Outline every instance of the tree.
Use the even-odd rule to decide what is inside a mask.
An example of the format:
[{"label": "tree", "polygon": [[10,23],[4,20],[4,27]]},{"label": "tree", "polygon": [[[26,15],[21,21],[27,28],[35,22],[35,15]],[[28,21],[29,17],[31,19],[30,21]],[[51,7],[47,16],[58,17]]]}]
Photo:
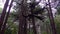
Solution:
[{"label": "tree", "polygon": [[2,33],[0,34],[4,34],[6,26],[6,25],[8,18],[10,11],[10,10],[12,6],[13,0],[12,0],[10,4],[9,9],[6,15],[3,23],[4,23],[1,31]]},{"label": "tree", "polygon": [[7,6],[8,6],[9,0],[6,0],[6,4],[5,2],[4,8],[1,15],[0,20],[0,32],[1,34],[2,23],[3,25],[5,14],[6,14]]},{"label": "tree", "polygon": [[57,34],[55,24],[53,16],[51,7],[50,2],[50,0],[48,0],[49,6],[48,15],[49,13],[50,24],[52,29],[52,33],[55,34]]}]

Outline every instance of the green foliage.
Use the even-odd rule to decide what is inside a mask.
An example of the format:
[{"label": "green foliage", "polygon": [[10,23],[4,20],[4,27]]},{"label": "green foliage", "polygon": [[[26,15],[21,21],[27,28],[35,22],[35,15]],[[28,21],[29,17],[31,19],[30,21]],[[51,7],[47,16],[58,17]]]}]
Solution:
[{"label": "green foliage", "polygon": [[[60,15],[56,15],[56,17],[54,19],[57,31],[57,34],[60,34]],[[47,19],[46,24],[48,24],[50,22],[49,19]]]},{"label": "green foliage", "polygon": [[46,8],[41,8],[39,5],[36,7],[35,8],[33,11],[33,13],[38,14],[42,14],[46,11],[43,10]]},{"label": "green foliage", "polygon": [[47,34],[47,32],[45,31],[41,34]]},{"label": "green foliage", "polygon": [[33,30],[31,28],[30,30],[28,29],[27,33],[30,34],[34,34]]},{"label": "green foliage", "polygon": [[5,34],[11,34],[12,31],[10,29],[6,29]]},{"label": "green foliage", "polygon": [[60,15],[57,15],[55,19],[56,26],[57,30],[57,34],[60,34]]},{"label": "green foliage", "polygon": [[58,14],[60,14],[60,7],[57,8]]},{"label": "green foliage", "polygon": [[7,23],[8,24],[5,31],[5,34],[17,34],[18,30],[18,28],[16,24],[16,23],[13,22],[15,15],[14,17],[14,13],[10,13]]},{"label": "green foliage", "polygon": [[2,12],[2,8],[0,8],[0,14]]}]

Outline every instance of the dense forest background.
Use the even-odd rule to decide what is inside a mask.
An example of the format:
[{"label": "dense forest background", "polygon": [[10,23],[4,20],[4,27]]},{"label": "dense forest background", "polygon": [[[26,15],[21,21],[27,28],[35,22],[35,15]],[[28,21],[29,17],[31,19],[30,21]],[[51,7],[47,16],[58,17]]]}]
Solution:
[{"label": "dense forest background", "polygon": [[[27,30],[27,34],[52,34],[53,32],[52,32],[52,29],[50,24],[51,22],[50,22],[50,18],[49,18],[50,15],[48,13],[50,7],[49,7],[49,3],[48,0],[36,0],[36,1],[35,0],[15,0],[13,2],[11,5],[12,5],[10,9],[10,13],[9,13],[9,16],[7,17],[8,18],[6,23],[5,31],[4,34],[18,34],[19,28],[20,27],[19,25],[22,25],[22,27],[26,26],[27,28],[21,28]],[[60,34],[60,0],[51,0],[50,5],[51,5],[52,15],[53,17],[55,25],[57,34]],[[12,2],[12,0],[9,1],[10,3],[8,4],[8,7],[6,11],[6,15],[4,16],[5,18],[4,18],[3,24],[4,24],[6,17],[5,17],[7,14],[8,12],[10,4]],[[0,7],[0,17],[4,8],[2,8]],[[23,23],[20,23],[21,21],[20,19],[22,19],[23,20]],[[35,23],[35,28],[33,28],[34,26],[33,22]],[[33,30],[36,29],[36,32]],[[26,25],[25,22],[28,24]],[[22,32],[24,32],[21,30]],[[22,17],[21,14],[22,14]],[[4,0],[3,1],[4,2]],[[7,1],[7,0],[5,2]],[[12,9],[14,9],[12,10]],[[23,11],[21,12],[21,11]],[[24,12],[24,11],[26,11]],[[2,30],[4,30],[2,29]],[[5,5],[5,4],[4,4]],[[48,10],[47,10],[48,9]],[[27,16],[28,15],[28,16]],[[24,18],[23,17],[24,17]],[[26,21],[25,21],[26,20]],[[20,23],[20,24],[19,23]],[[24,24],[25,24],[25,25]],[[24,25],[24,26],[23,26]],[[25,32],[26,33],[26,32]],[[24,34],[24,33],[23,34]]]}]

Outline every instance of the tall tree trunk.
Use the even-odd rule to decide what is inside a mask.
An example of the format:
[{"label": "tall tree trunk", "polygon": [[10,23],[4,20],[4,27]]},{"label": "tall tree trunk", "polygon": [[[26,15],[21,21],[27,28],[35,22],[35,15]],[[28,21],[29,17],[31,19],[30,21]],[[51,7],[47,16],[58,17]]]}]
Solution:
[{"label": "tall tree trunk", "polygon": [[51,7],[50,2],[50,0],[48,0],[49,5],[49,9],[48,13],[49,15],[50,23],[52,30],[52,34],[57,34],[55,24],[53,16]]},{"label": "tall tree trunk", "polygon": [[10,10],[12,6],[13,0],[12,0],[10,4],[9,9],[6,15],[5,16],[4,22],[2,23],[4,23],[1,31],[1,34],[4,34],[5,32],[6,24],[9,16]]},{"label": "tall tree trunk", "polygon": [[32,18],[33,30],[34,34],[37,34],[35,23],[34,18],[34,16],[32,16]]},{"label": "tall tree trunk", "polygon": [[[22,15],[26,15],[26,13],[27,7],[26,9],[27,6],[25,4],[26,0],[23,0],[21,4],[21,9],[20,7],[21,10],[19,16],[20,17],[19,20],[19,29],[18,34],[27,34],[27,23],[26,18]],[[23,7],[24,7],[24,8],[23,9]]]},{"label": "tall tree trunk", "polygon": [[35,19],[33,15],[33,10],[35,7],[35,6],[31,8],[32,19],[33,29],[34,34],[37,34],[35,23]]},{"label": "tall tree trunk", "polygon": [[[23,19],[24,25],[24,34],[27,34],[27,21],[25,17],[24,16],[24,21]],[[24,7],[23,12],[24,10],[23,14],[26,15],[27,15],[27,0],[24,0]]]},{"label": "tall tree trunk", "polygon": [[[31,8],[32,19],[33,29],[34,34],[37,34],[35,23],[35,19],[33,15],[33,9],[36,7],[34,6],[29,8]],[[33,2],[35,2],[35,0],[30,0]]]},{"label": "tall tree trunk", "polygon": [[4,19],[6,12],[9,1],[10,0],[6,0],[6,2],[3,9],[0,19],[0,32],[1,34],[1,29]]},{"label": "tall tree trunk", "polygon": [[22,11],[23,13],[22,9],[22,5],[23,3],[22,1],[21,8],[20,7],[21,11],[19,10],[20,11],[19,14],[20,12],[19,17],[19,29],[18,34],[23,34],[23,23],[24,25],[23,20]]}]

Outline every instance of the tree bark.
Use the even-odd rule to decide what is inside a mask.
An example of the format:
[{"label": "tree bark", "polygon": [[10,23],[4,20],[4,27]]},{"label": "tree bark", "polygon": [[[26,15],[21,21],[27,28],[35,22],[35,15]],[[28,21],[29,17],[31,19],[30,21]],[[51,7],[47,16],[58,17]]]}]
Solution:
[{"label": "tree bark", "polygon": [[57,34],[55,24],[53,16],[51,7],[50,2],[50,0],[48,0],[49,6],[48,15],[49,13],[48,17],[49,16],[51,28],[52,28],[52,34]]},{"label": "tree bark", "polygon": [[6,15],[3,23],[4,23],[1,31],[1,34],[4,34],[5,32],[6,24],[9,16],[10,10],[12,6],[12,4],[14,0],[12,0],[10,4],[9,9]]},{"label": "tree bark", "polygon": [[[21,9],[20,7],[21,11],[19,17],[20,17],[19,20],[19,29],[18,34],[27,34],[27,23],[26,18],[22,15],[26,15],[27,8],[28,7],[24,4],[28,1],[24,0],[23,0],[21,4]],[[23,9],[23,7],[24,7],[24,8]]]},{"label": "tree bark", "polygon": [[[32,18],[33,30],[34,34],[37,34],[36,29],[35,23],[35,19],[34,16],[32,16]],[[35,6],[31,8],[31,14],[33,15],[33,10],[35,7]]]},{"label": "tree bark", "polygon": [[10,0],[6,0],[6,2],[3,9],[0,19],[0,34],[1,34],[1,29],[4,19],[6,12],[9,1]]}]

